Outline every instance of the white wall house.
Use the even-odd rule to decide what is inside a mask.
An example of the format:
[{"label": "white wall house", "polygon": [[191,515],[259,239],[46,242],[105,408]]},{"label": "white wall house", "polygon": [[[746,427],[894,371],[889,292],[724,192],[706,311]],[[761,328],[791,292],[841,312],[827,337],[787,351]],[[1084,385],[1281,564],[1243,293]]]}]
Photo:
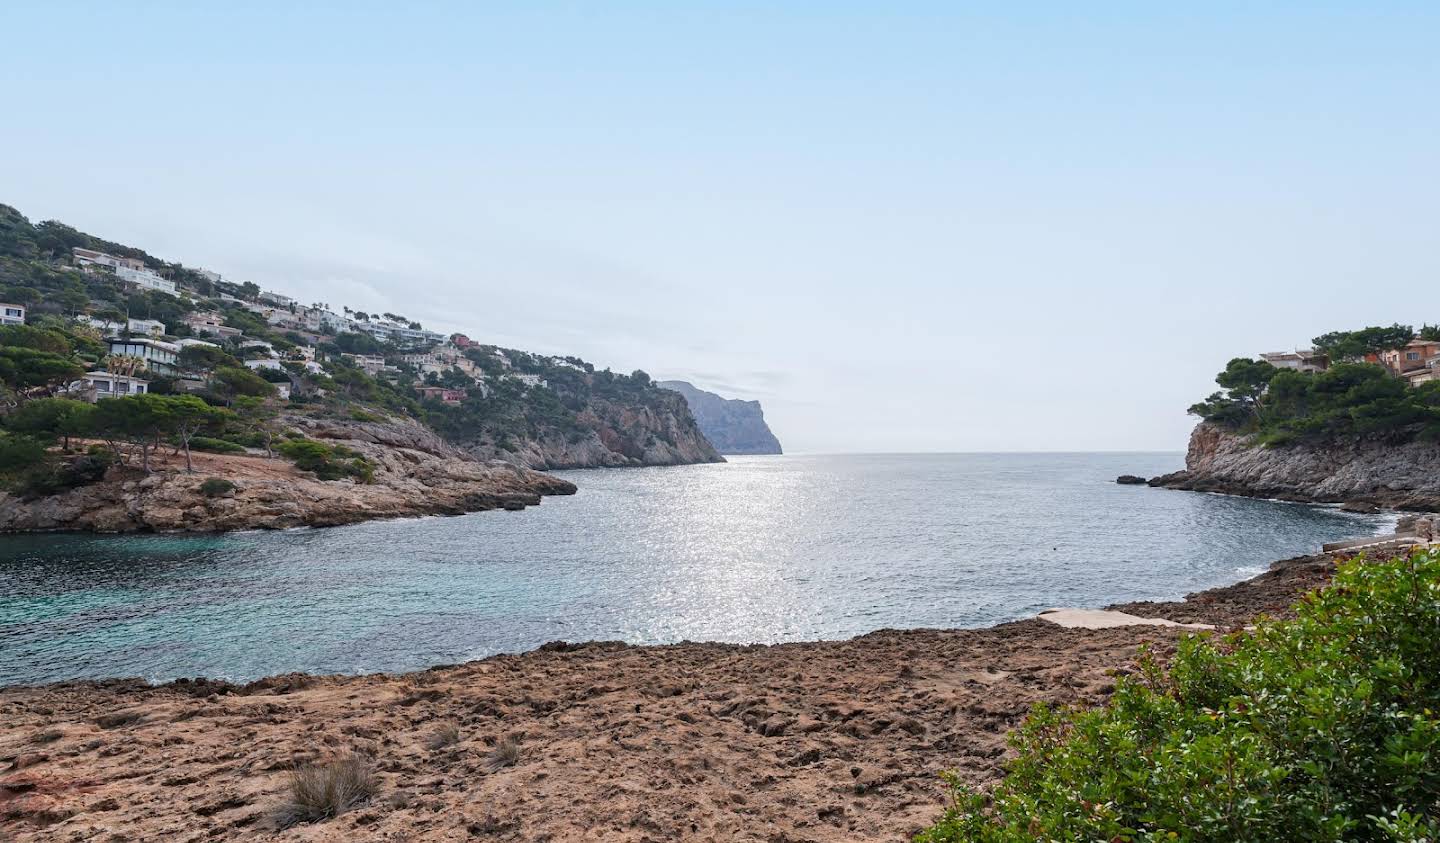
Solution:
[{"label": "white wall house", "polygon": [[432,331],[411,328],[406,324],[387,319],[373,319],[368,322],[353,322],[351,330],[356,330],[369,334],[379,340],[410,344],[437,344],[445,340],[445,335]]},{"label": "white wall house", "polygon": [[114,269],[126,268],[144,270],[146,266],[143,261],[132,258],[123,258],[106,253],[79,247],[72,247],[72,253],[74,261],[78,266],[102,266]]},{"label": "white wall house", "polygon": [[1260,354],[1260,359],[1278,368],[1289,368],[1307,372],[1319,372],[1325,370],[1327,362],[1325,355],[1316,352],[1312,349],[1302,349],[1292,352],[1270,352]]},{"label": "white wall house", "polygon": [[119,338],[108,339],[109,353],[116,356],[129,356],[141,358],[149,369],[166,374],[174,372],[180,349],[178,345],[154,339],[133,337],[129,339]]},{"label": "white wall house", "polygon": [[23,325],[25,321],[26,309],[24,305],[5,303],[0,303],[0,325]]},{"label": "white wall house", "polygon": [[176,284],[172,281],[163,278],[149,269],[137,269],[125,266],[115,268],[116,277],[126,283],[135,287],[154,290],[173,295],[178,295]]},{"label": "white wall house", "polygon": [[128,329],[133,334],[140,334],[158,337],[163,336],[166,331],[166,326],[162,321],[156,320],[134,319],[128,319]]},{"label": "white wall house", "polygon": [[92,402],[100,398],[114,397],[135,394],[145,394],[148,390],[149,380],[101,371],[93,371],[85,374],[80,384],[82,389],[89,393],[85,397]]},{"label": "white wall house", "polygon": [[283,367],[280,360],[273,358],[263,358],[244,361],[244,365],[253,371],[257,371],[261,369],[265,369],[277,371],[283,371]]},{"label": "white wall house", "polygon": [[223,325],[223,316],[217,313],[208,312],[204,313],[194,313],[186,315],[183,321],[194,333],[225,338],[240,336],[242,332],[238,329]]}]

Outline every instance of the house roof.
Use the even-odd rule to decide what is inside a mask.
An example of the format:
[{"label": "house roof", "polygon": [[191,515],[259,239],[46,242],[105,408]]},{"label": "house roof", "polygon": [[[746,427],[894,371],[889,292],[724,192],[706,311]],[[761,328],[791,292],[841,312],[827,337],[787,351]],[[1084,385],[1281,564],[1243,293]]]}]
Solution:
[{"label": "house roof", "polygon": [[124,345],[147,345],[164,350],[175,352],[180,350],[179,346],[171,343],[147,337],[134,337],[127,339],[116,337],[109,337],[106,341],[113,345],[117,344]]}]

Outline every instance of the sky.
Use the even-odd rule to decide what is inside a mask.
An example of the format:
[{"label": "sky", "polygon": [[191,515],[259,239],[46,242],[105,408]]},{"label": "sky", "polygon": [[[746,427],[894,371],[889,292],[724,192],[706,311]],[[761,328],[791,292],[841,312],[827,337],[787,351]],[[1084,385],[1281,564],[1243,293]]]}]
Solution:
[{"label": "sky", "polygon": [[1302,346],[1321,332],[1373,324],[1440,322],[1440,4],[1424,3],[424,3],[3,3],[1,7],[0,202],[174,260],[335,307],[394,312],[474,339],[692,382],[731,397],[758,399],[788,452],[1182,450],[1194,420],[1184,410],[1214,389],[1212,378],[1229,358]]}]

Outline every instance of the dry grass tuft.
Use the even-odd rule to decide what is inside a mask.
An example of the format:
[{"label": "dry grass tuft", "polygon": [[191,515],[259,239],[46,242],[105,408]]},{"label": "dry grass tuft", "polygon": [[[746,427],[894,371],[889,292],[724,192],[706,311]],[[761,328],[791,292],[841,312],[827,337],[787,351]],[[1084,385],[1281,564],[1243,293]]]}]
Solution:
[{"label": "dry grass tuft", "polygon": [[444,722],[426,739],[426,747],[433,751],[458,743],[461,739],[461,733],[457,724],[453,722]]},{"label": "dry grass tuft", "polygon": [[368,760],[360,756],[352,754],[329,761],[306,765],[291,772],[289,784],[289,799],[277,810],[276,819],[282,829],[303,822],[315,822],[332,818],[370,799],[378,789],[379,781]]},{"label": "dry grass tuft", "polygon": [[495,747],[487,756],[485,760],[485,771],[492,774],[517,763],[521,755],[521,748],[518,739],[511,737],[506,737],[497,742]]}]

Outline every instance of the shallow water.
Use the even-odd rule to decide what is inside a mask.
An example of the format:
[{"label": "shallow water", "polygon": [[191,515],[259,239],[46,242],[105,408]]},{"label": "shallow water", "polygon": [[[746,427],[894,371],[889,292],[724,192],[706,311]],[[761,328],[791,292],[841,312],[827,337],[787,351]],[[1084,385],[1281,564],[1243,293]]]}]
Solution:
[{"label": "shallow water", "polygon": [[767,642],[848,637],[882,628],[983,626],[1032,614],[1042,609],[1172,597],[1251,576],[1273,560],[1315,551],[1322,542],[1374,532],[1390,522],[1328,508],[1115,485],[1121,472],[1150,476],[1182,467],[1180,454],[999,454],[737,457],[723,465],[569,472],[581,493],[520,512],[370,523],[337,528],[204,536],[99,537],[66,535],[0,537],[0,685],[125,675],[158,680],[200,675],[242,680],[293,670],[324,673],[395,672],[525,649],[556,639],[659,643],[692,640]]}]

